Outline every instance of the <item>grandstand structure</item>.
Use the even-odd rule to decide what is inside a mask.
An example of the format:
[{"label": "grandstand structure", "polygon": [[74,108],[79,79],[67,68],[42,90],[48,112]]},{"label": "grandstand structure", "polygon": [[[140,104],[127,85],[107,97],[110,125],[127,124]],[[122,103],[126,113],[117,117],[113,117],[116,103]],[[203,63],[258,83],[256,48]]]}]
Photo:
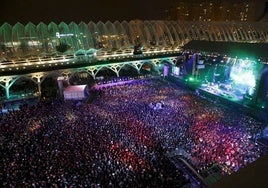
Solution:
[{"label": "grandstand structure", "polygon": [[40,92],[41,83],[48,74],[49,76],[51,71],[60,70],[59,76],[69,76],[76,72],[85,71],[95,79],[98,72],[102,69],[107,68],[115,72],[116,76],[120,76],[119,72],[123,66],[128,65],[140,72],[142,66],[147,62],[154,67],[163,62],[167,61],[174,64],[179,53],[184,45],[193,40],[233,42],[254,43],[264,43],[268,42],[268,23],[264,22],[201,22],[163,21],[159,20],[151,21],[132,20],[132,21],[101,22],[77,23],[72,22],[68,24],[63,22],[57,24],[53,22],[46,24],[42,22],[36,25],[32,23],[24,25],[20,23],[13,25],[6,23],[0,26],[0,85],[5,92],[5,98],[10,98],[9,89],[19,78],[24,77],[29,79],[38,85],[38,91]]}]

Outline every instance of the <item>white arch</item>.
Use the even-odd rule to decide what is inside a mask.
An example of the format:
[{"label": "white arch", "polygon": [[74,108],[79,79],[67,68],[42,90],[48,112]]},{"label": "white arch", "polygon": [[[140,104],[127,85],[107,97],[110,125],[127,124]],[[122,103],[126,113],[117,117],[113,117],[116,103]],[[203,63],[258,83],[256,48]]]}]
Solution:
[{"label": "white arch", "polygon": [[8,88],[10,88],[15,82],[21,78],[24,78],[32,81],[36,84],[38,83],[30,77],[29,77],[26,75],[20,75],[18,76],[13,80],[9,83]]},{"label": "white arch", "polygon": [[48,72],[48,74],[44,74],[44,75],[41,80],[40,83],[41,85],[45,79],[52,75],[60,76],[61,74],[60,75],[59,71],[51,71],[53,72]]},{"label": "white arch", "polygon": [[99,71],[105,68],[109,69],[114,72],[117,76],[118,78],[118,74],[114,69],[113,70],[111,66],[109,66],[103,65],[105,66],[100,66],[96,69],[95,76],[99,73]]},{"label": "white arch", "polygon": [[120,72],[124,66],[128,66],[132,67],[136,70],[139,75],[140,73],[139,68],[132,63],[130,62],[124,64],[119,68],[118,73],[120,73]]},{"label": "white arch", "polygon": [[88,74],[89,75],[94,79],[94,76],[91,74],[93,73],[91,73],[86,69],[80,69],[76,70],[74,69],[71,73],[68,78],[69,79],[77,73],[81,73],[84,72]]},{"label": "white arch", "polygon": [[153,61],[145,61],[143,62],[142,62],[140,67],[139,70],[140,71],[143,66],[143,65],[147,63],[152,65],[153,68],[155,68],[157,64]]}]

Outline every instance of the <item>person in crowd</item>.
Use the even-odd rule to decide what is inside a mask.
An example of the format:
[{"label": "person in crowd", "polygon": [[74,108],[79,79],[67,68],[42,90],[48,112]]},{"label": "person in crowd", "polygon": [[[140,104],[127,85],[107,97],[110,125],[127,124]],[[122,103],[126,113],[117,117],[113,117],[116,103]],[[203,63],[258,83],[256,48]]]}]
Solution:
[{"label": "person in crowd", "polygon": [[[197,169],[201,169],[212,163],[217,163],[232,172],[245,166],[262,155],[262,148],[254,143],[253,136],[262,129],[262,123],[252,118],[198,97],[193,92],[178,87],[171,83],[158,79],[148,79],[128,82],[121,85],[105,86],[97,89],[99,94],[90,102],[85,102],[78,106],[73,102],[68,102],[57,99],[43,100],[32,106],[22,104],[21,109],[0,115],[1,172],[0,179],[4,187],[140,187],[181,187],[190,182],[184,171],[175,167],[168,158],[166,154],[177,149],[181,148],[188,153],[188,162]],[[152,108],[152,104],[161,104],[161,108]]]}]

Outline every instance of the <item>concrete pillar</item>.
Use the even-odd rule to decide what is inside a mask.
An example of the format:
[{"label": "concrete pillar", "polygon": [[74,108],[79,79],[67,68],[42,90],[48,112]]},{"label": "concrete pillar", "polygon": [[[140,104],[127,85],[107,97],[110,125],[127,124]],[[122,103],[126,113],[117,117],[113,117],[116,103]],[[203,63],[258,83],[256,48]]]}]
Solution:
[{"label": "concrete pillar", "polygon": [[10,98],[9,89],[9,87],[5,87],[5,92],[7,100],[8,99]]},{"label": "concrete pillar", "polygon": [[38,93],[41,97],[41,82],[39,80],[37,84],[38,84]]},{"label": "concrete pillar", "polygon": [[5,88],[4,86],[6,97],[8,100],[10,97],[10,90],[9,90],[11,86],[10,82],[12,81],[12,77],[8,77],[10,78],[6,78],[2,81],[5,83]]},{"label": "concrete pillar", "polygon": [[121,68],[117,65],[112,65],[111,67],[111,71],[112,69],[116,74],[117,77],[119,77],[119,68]]}]

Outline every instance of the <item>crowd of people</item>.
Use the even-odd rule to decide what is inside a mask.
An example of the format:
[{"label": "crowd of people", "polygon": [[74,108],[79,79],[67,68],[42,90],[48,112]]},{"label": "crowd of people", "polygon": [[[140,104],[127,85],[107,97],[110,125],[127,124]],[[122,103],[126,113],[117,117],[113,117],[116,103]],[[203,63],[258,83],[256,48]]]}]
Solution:
[{"label": "crowd of people", "polygon": [[[230,171],[235,171],[255,160],[262,155],[262,149],[252,139],[263,127],[262,123],[249,116],[238,113],[229,108],[225,108],[207,100],[198,97],[191,91],[176,86],[172,83],[159,79],[143,79],[110,86],[96,87],[91,92],[95,100],[79,103],[64,101],[60,99],[53,99],[41,101],[35,105],[22,105],[20,110],[7,113],[0,115],[0,133],[1,155],[2,159],[0,177],[4,187],[154,187],[181,187],[190,181],[182,169],[177,169],[173,163],[169,160],[166,154],[180,148],[188,153],[190,162],[197,170],[211,163],[218,163]],[[161,108],[151,108],[157,105],[161,104]]]}]

